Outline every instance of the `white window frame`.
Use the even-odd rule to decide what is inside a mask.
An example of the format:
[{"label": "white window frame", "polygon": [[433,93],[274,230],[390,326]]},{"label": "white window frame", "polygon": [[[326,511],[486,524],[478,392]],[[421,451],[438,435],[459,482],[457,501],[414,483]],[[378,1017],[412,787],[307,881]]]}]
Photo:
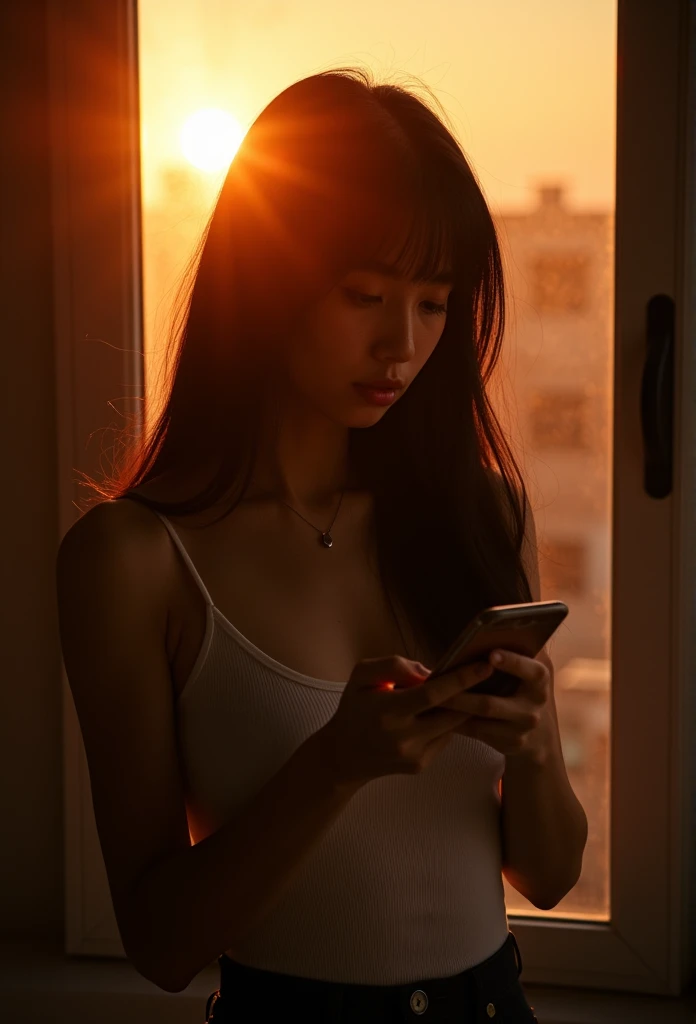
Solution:
[{"label": "white window frame", "polygon": [[[694,210],[695,8],[693,0],[619,0],[618,44],[622,70],[618,84],[614,432],[613,501],[612,704],[610,922],[509,916],[523,955],[525,985],[556,985],[675,996],[692,984],[696,950],[696,516],[696,290],[693,283],[696,216]],[[53,166],[57,434],[60,536],[74,523],[84,491],[76,485],[77,469],[98,477],[110,405],[117,398],[116,418],[143,394],[141,288],[140,172],[136,0],[81,0],[78,18],[73,0],[49,0],[49,45]],[[125,956],[114,917],[92,809],[88,770],[74,706],[63,666],[66,899],[65,951],[72,955]],[[656,292],[674,296],[677,309],[675,352],[674,484],[671,496],[658,501],[644,494],[640,394],[645,352],[645,308]]]}]

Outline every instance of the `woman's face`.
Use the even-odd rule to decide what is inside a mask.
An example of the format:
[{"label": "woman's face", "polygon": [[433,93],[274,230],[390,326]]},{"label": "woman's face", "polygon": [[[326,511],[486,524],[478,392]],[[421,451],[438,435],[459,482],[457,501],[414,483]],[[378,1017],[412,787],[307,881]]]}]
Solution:
[{"label": "woman's face", "polygon": [[452,285],[446,281],[414,282],[390,275],[388,266],[375,264],[369,268],[352,270],[313,306],[294,339],[284,347],[286,358],[283,375],[291,399],[347,427],[367,427],[377,422],[391,406],[374,404],[354,386],[359,383],[370,383],[382,378],[399,378],[405,383],[391,404],[401,400],[437,345],[445,326],[447,302]]}]

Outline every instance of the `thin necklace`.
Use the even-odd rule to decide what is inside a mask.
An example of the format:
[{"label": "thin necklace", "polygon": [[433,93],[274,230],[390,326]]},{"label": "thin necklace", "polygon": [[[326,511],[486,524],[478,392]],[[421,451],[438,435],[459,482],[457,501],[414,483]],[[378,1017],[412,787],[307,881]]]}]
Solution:
[{"label": "thin necklace", "polygon": [[[327,548],[331,548],[333,544],[333,540],[330,532],[336,519],[340,509],[345,489],[341,493],[338,507],[329,527],[326,531],[319,530],[304,517],[287,503],[281,500],[283,504],[305,521],[309,525],[319,533],[319,542]],[[401,626],[395,612],[391,597],[386,590],[387,601],[388,600],[392,615],[399,631],[404,649],[406,652],[406,657],[409,658],[408,649]]]},{"label": "thin necklace", "polygon": [[[326,548],[331,548],[333,544],[333,540],[331,536],[330,531],[334,523],[341,505],[345,489],[344,489],[341,494],[338,507],[329,528],[325,531],[317,530],[320,535],[319,540]],[[287,503],[283,501],[283,504],[297,514],[306,522],[316,530],[317,528],[312,525],[308,520]]]}]

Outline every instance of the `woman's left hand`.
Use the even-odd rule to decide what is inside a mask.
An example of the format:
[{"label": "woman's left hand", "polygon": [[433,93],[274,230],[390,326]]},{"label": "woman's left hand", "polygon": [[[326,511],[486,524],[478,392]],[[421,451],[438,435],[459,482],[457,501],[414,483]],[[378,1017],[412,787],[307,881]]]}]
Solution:
[{"label": "woman's left hand", "polygon": [[515,693],[509,697],[464,692],[442,704],[440,708],[460,712],[468,712],[470,716],[452,731],[485,742],[506,756],[516,756],[538,760],[555,744],[561,746],[553,699],[553,665],[544,648],[534,659],[511,651],[501,650],[504,659],[497,665],[488,659],[493,667],[518,677],[521,681]]}]

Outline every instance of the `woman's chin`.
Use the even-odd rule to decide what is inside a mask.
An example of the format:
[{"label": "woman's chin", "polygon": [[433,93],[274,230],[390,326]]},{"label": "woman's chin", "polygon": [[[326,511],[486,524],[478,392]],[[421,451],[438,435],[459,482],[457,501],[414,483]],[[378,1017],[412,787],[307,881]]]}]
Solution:
[{"label": "woman's chin", "polygon": [[353,428],[366,428],[374,425],[380,421],[388,410],[385,408],[373,408],[375,409],[363,410],[359,414],[351,416],[351,421],[348,425]]}]

